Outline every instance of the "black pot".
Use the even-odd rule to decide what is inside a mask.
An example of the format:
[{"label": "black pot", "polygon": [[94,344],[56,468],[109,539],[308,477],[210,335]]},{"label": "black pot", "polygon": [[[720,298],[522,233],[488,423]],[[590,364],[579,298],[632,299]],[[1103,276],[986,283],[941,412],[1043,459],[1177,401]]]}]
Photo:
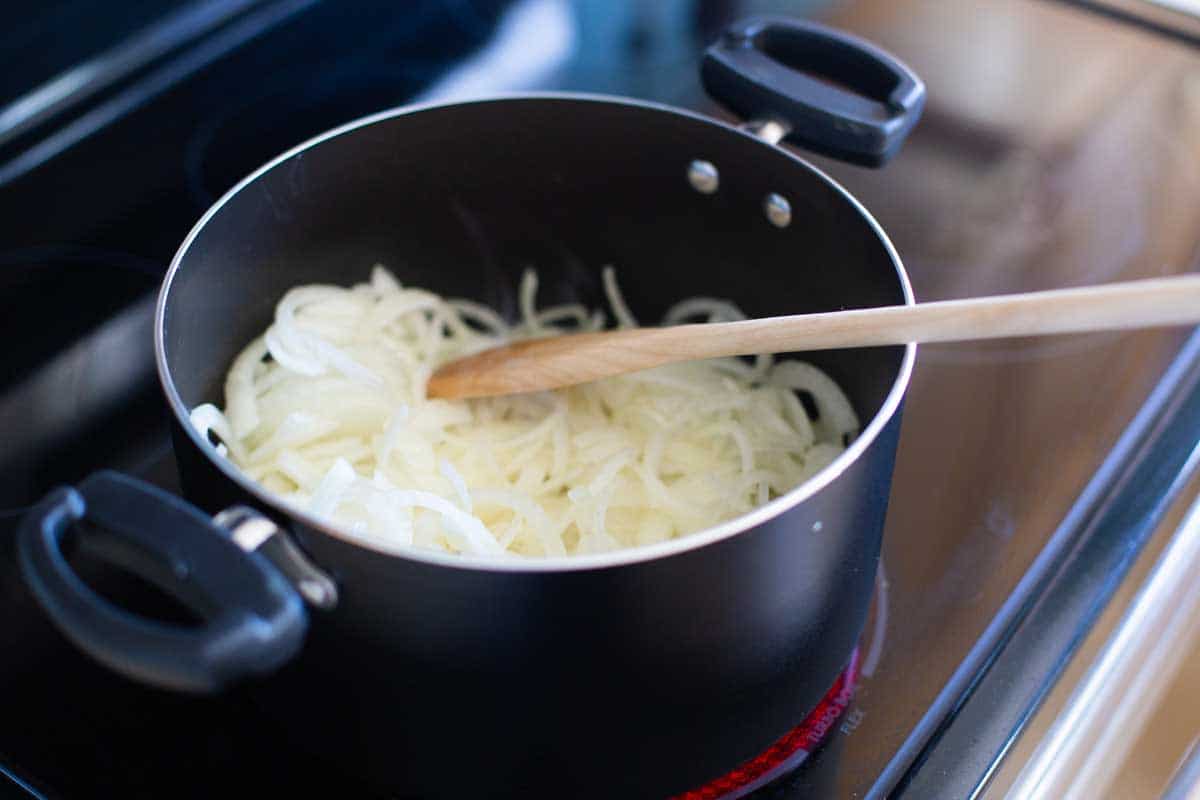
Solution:
[{"label": "black pot", "polygon": [[[680,540],[614,554],[501,563],[429,552],[384,553],[278,503],[225,461],[188,423],[189,407],[220,400],[224,373],[239,349],[269,323],[276,300],[294,284],[360,282],[374,263],[387,263],[403,282],[513,310],[520,270],[536,264],[546,299],[600,303],[599,267],[617,264],[633,310],[650,320],[683,295],[728,296],[753,317],[913,302],[899,258],[880,227],[854,198],[811,165],[748,130],[675,109],[616,98],[540,95],[389,111],[329,132],[279,157],[242,182],[210,209],[182,245],[163,283],[156,326],[158,369],[176,424],[175,447],[187,499],[216,516],[125,477],[104,472],[48,497],[25,519],[19,540],[23,572],[35,596],[72,641],[113,668],[145,683],[201,692],[288,666],[253,688],[302,741],[398,796],[659,797],[703,783],[758,753],[802,719],[828,689],[856,645],[871,595],[904,395],[914,356],[914,346],[807,354],[842,385],[867,426],[845,453],[809,482],[749,514]],[[752,128],[864,163],[881,163],[894,151],[920,112],[924,87],[906,68],[868,44],[817,26],[762,20],[737,26],[705,56],[704,75],[709,91],[740,114],[771,123]],[[173,627],[134,616],[97,596],[70,569],[60,547],[80,518],[91,544],[180,598],[205,620],[199,627]],[[776,59],[816,69],[860,95],[808,77]]]}]

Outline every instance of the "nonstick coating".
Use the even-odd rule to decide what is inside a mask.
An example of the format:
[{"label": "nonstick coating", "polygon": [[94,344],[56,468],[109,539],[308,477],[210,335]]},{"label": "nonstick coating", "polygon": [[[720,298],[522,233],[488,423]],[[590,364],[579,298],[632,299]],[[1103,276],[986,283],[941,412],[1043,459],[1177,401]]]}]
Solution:
[{"label": "nonstick coating", "polygon": [[[599,270],[611,263],[636,315],[649,324],[680,298],[700,295],[731,299],[753,317],[912,302],[903,270],[881,230],[845,192],[800,159],[727,125],[662,107],[600,98],[537,96],[400,111],[343,130],[284,157],[233,192],[203,220],[176,258],[160,304],[160,367],[179,422],[176,443],[187,497],[211,510],[245,501],[286,520],[315,561],[338,578],[343,596],[335,612],[314,612],[309,642],[299,661],[255,690],[303,744],[401,796],[660,797],[701,783],[751,757],[800,721],[832,683],[857,641],[871,596],[911,347],[822,352],[806,356],[841,383],[865,424],[883,410],[863,450],[818,491],[736,533],[675,554],[581,569],[492,570],[377,553],[295,518],[231,478],[226,465],[183,424],[186,409],[204,401],[223,404],[222,380],[235,354],[270,323],[274,306],[288,288],[309,282],[350,285],[382,262],[405,284],[484,302],[514,317],[518,279],[527,266],[539,270],[539,303],[603,304]],[[693,190],[685,175],[692,159],[710,160],[720,172],[719,190],[710,195]],[[778,229],[763,214],[764,197],[773,191],[791,202],[792,223]]]}]

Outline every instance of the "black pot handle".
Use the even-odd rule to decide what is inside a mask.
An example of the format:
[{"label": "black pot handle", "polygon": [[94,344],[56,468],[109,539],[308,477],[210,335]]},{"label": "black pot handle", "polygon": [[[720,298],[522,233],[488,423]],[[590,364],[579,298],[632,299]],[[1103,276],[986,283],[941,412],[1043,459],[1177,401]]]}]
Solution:
[{"label": "black pot handle", "polygon": [[[30,510],[22,520],[17,533],[20,569],[33,595],[63,633],[77,646],[115,671],[148,684],[179,690],[208,693],[238,679],[270,672],[292,658],[301,648],[307,627],[307,615],[299,594],[262,554],[243,551],[223,530],[192,505],[155,487],[119,473],[98,471],[74,488],[59,488]],[[203,619],[198,626],[173,625],[135,615],[99,596],[74,572],[63,553],[63,540],[74,523],[93,551],[147,579],[184,603]]]},{"label": "black pot handle", "polygon": [[908,67],[886,52],[862,39],[818,24],[773,17],[760,17],[734,23],[706,52],[701,67],[701,78],[709,95],[735,113],[750,120],[778,119],[790,128],[787,139],[810,150],[866,166],[880,166],[894,155],[920,116],[925,100],[925,85]]}]

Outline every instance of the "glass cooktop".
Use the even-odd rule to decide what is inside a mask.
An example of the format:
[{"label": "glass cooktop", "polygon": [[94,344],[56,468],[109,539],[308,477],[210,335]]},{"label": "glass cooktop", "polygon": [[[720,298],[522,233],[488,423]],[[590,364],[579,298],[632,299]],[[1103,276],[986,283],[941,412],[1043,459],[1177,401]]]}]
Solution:
[{"label": "glass cooktop", "polygon": [[[0,600],[6,608],[0,631],[0,787],[51,797],[207,797],[222,793],[367,794],[354,778],[297,754],[255,710],[249,688],[213,700],[147,690],[114,677],[69,648],[34,606],[15,572],[11,533],[20,510],[48,489],[109,465],[174,488],[174,466],[153,365],[150,331],[152,294],[176,246],[210,202],[263,160],[323,129],[404,102],[530,89],[568,89],[631,95],[721,114],[701,93],[696,71],[699,53],[726,21],[748,12],[811,14],[876,41],[909,63],[929,85],[928,110],[900,156],[884,170],[871,171],[814,159],[858,196],[890,233],[923,300],[1131,279],[1192,270],[1200,241],[1200,54],[1175,40],[1054,2],[871,0],[835,4],[773,1],[434,0],[340,4],[310,0],[195,0],[124,5],[125,19],[92,2],[55,2],[0,37],[6,69],[0,92],[0,324],[5,332],[0,380]],[[966,796],[984,782],[1105,602],[1187,470],[1185,456],[1200,435],[1199,345],[1177,330],[921,348],[905,412],[874,623],[883,634],[833,735],[797,769],[756,792],[758,798]],[[138,590],[103,575],[117,594]]]}]

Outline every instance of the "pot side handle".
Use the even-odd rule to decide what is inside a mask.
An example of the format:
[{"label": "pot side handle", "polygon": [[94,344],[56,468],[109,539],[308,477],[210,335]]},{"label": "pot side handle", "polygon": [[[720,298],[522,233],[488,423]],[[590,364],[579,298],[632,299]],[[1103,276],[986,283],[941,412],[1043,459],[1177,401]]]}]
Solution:
[{"label": "pot side handle", "polygon": [[857,37],[818,24],[776,17],[758,17],[736,22],[705,52],[700,73],[707,94],[733,112],[749,120],[778,120],[788,129],[787,139],[810,150],[864,166],[880,167],[896,153],[922,113],[926,86],[912,70],[887,52]]},{"label": "pot side handle", "polygon": [[[307,631],[307,614],[299,594],[262,554],[243,551],[223,529],[190,504],[151,485],[117,472],[96,472],[74,488],[58,488],[30,510],[21,521],[17,534],[18,564],[32,594],[63,634],[82,650],[111,669],[137,681],[165,688],[194,692],[213,692],[236,680],[273,671],[298,653]],[[87,585],[72,568],[62,550],[68,534],[86,538],[87,549],[110,562],[125,567],[177,599],[201,618],[199,625],[170,624],[136,615],[111,603]]]}]

